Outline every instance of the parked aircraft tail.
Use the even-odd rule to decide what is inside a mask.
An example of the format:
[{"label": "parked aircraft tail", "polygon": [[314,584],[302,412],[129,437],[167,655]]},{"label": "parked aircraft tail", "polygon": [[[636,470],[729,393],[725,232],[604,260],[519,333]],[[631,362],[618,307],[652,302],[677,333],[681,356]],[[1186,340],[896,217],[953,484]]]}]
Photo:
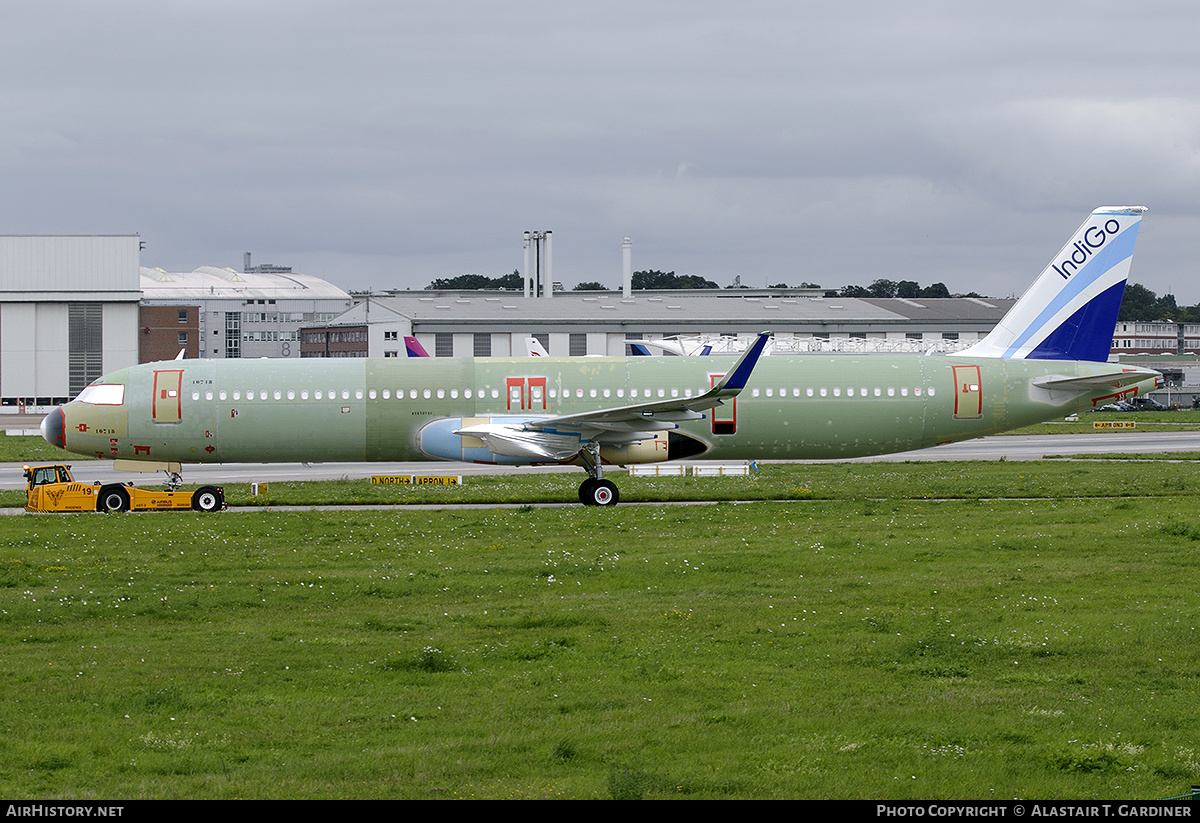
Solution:
[{"label": "parked aircraft tail", "polygon": [[527,356],[534,357],[545,357],[549,356],[547,351],[535,337],[530,336],[525,338],[526,350]]},{"label": "parked aircraft tail", "polygon": [[404,340],[408,357],[429,357],[429,355],[415,336],[405,336]]},{"label": "parked aircraft tail", "polygon": [[1097,208],[1000,322],[982,341],[955,355],[960,356],[1023,359],[1074,360],[1105,362],[1111,349],[1112,337],[1130,267],[1139,224],[1146,206],[1119,206]]}]

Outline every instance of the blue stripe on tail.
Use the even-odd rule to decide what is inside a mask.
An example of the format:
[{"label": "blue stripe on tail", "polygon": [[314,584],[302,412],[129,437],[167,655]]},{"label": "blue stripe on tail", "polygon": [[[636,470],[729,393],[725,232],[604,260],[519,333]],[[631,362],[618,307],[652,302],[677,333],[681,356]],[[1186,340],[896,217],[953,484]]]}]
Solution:
[{"label": "blue stripe on tail", "polygon": [[1034,349],[1026,355],[1026,359],[1071,360],[1106,362],[1112,346],[1112,333],[1122,300],[1126,281],[1121,281],[1090,301],[1052,332]]}]

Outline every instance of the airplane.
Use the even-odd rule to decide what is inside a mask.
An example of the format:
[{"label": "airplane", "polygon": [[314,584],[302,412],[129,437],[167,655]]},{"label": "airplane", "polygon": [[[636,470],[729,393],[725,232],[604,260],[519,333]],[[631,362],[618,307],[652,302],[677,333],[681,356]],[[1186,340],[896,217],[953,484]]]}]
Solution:
[{"label": "airplane", "polygon": [[587,472],[578,494],[584,505],[615,506],[619,488],[604,476],[604,467],[690,458],[764,460],[843,458],[905,451],[990,435],[1134,396],[1160,379],[1154,370],[1106,363],[1143,207],[1100,207],[1089,216],[1028,290],[987,336],[967,350],[946,356],[815,354],[762,356],[770,335],[765,331],[726,369],[722,357],[563,357],[184,360],[137,365],[107,374],[43,419],[43,438],[65,450],[177,474],[182,463],[448,460],[500,464],[577,464]]}]

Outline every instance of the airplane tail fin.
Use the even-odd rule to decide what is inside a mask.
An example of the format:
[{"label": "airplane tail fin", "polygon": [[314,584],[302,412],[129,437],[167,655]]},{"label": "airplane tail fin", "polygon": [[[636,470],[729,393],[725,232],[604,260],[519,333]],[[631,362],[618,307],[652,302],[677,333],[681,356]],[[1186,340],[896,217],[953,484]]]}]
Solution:
[{"label": "airplane tail fin", "polygon": [[1140,220],[1146,209],[1141,205],[1097,208],[994,329],[982,341],[956,355],[1027,359],[1078,360],[1102,362],[1107,360],[1129,270]]},{"label": "airplane tail fin", "polygon": [[405,336],[404,340],[408,357],[430,357],[427,352],[419,342],[415,336]]},{"label": "airplane tail fin", "polygon": [[535,337],[530,336],[525,338],[526,350],[527,356],[534,357],[545,357],[549,356],[547,351]]}]

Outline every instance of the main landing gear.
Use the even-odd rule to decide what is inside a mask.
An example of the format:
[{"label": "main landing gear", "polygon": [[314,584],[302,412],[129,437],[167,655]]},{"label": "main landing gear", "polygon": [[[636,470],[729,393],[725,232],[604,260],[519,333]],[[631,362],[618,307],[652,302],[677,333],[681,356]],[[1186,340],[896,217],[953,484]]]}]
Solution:
[{"label": "main landing gear", "polygon": [[589,476],[579,487],[579,501],[586,506],[615,506],[619,501],[619,491],[616,485],[611,481],[603,479],[602,465],[599,454],[599,443],[592,441],[584,446],[579,453],[585,468]]}]

